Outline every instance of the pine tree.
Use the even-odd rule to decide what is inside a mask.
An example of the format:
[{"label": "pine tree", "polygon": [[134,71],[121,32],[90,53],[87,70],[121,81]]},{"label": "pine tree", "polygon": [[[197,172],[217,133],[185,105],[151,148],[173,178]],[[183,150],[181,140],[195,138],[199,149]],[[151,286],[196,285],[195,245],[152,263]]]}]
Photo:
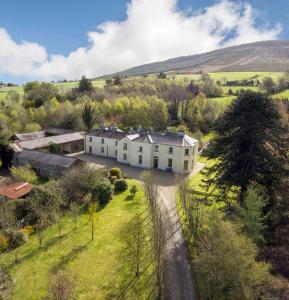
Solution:
[{"label": "pine tree", "polygon": [[242,205],[247,188],[251,182],[256,182],[261,185],[266,187],[268,192],[270,192],[273,184],[289,173],[286,168],[288,161],[288,140],[287,131],[281,126],[281,118],[277,108],[272,99],[266,94],[251,91],[247,91],[240,94],[238,98],[232,103],[219,121],[216,126],[217,138],[208,146],[208,158],[217,160],[216,164],[204,171],[208,178],[205,182],[207,188],[216,187],[219,191],[219,195],[223,200],[230,191],[239,192],[239,200]]},{"label": "pine tree", "polygon": [[96,117],[95,112],[96,114],[96,108],[94,104],[90,99],[88,102],[87,100],[83,107],[82,112],[82,119],[87,130],[88,131],[90,131],[93,127],[94,126],[96,121]]},{"label": "pine tree", "polygon": [[81,80],[80,80],[78,88],[79,92],[89,92],[93,90],[93,86],[91,81],[84,76],[82,76]]},{"label": "pine tree", "polygon": [[5,135],[4,130],[2,126],[0,124],[0,167],[8,168],[10,167],[13,156],[13,152],[12,151],[9,147],[9,145],[6,134]]}]

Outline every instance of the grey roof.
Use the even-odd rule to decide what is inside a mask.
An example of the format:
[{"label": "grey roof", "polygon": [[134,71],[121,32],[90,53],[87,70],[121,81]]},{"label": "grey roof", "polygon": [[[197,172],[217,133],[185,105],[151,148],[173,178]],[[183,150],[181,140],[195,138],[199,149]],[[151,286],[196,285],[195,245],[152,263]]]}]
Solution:
[{"label": "grey roof", "polygon": [[60,155],[43,152],[32,150],[22,150],[24,151],[17,153],[17,158],[18,158],[33,162],[38,162],[46,165],[50,165],[59,166],[64,168],[68,168],[70,167],[80,159]]},{"label": "grey roof", "polygon": [[62,144],[85,139],[82,132],[73,132],[75,133],[71,133],[60,135],[46,137],[33,140],[26,141],[22,141],[17,144],[19,144],[21,148],[33,150],[33,149],[37,149],[45,147],[48,147],[51,143],[56,144]]},{"label": "grey roof", "polygon": [[15,134],[14,137],[16,137],[17,140],[24,141],[36,139],[43,138],[46,136],[46,132],[44,131],[40,131],[38,132],[25,133],[19,134]]},{"label": "grey roof", "polygon": [[46,134],[49,135],[60,135],[64,134],[76,132],[74,130],[62,128],[53,127],[49,127],[45,129]]},{"label": "grey roof", "polygon": [[132,140],[138,142],[142,142],[154,144],[162,144],[175,146],[188,147],[194,146],[197,142],[198,141],[189,136],[182,133],[175,133],[167,132],[163,134],[151,133],[143,133],[139,134],[139,136]]},{"label": "grey roof", "polygon": [[127,136],[127,133],[121,130],[117,129],[102,128],[98,128],[98,129],[93,130],[86,135],[91,136],[93,136],[107,138],[115,139],[119,140]]}]

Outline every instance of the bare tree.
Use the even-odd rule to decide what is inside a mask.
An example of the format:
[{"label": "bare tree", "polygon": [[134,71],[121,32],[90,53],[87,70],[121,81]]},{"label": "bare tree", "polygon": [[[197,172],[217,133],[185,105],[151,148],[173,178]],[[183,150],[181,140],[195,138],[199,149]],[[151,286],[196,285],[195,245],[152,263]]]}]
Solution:
[{"label": "bare tree", "polygon": [[143,263],[146,250],[146,242],[145,225],[141,215],[137,214],[122,230],[122,236],[125,243],[125,248],[123,252],[127,262],[131,266],[136,278],[140,275],[142,263]]},{"label": "bare tree", "polygon": [[52,214],[53,220],[56,222],[58,230],[58,236],[60,239],[61,233],[61,231],[64,225],[63,219],[63,215],[59,206],[58,206],[54,208]]},{"label": "bare tree", "polygon": [[97,210],[99,206],[98,203],[93,203],[95,204],[91,204],[88,211],[90,219],[89,219],[91,223],[91,239],[93,242],[94,238],[95,224],[95,220],[96,210]]},{"label": "bare tree", "polygon": [[48,218],[44,208],[43,207],[39,207],[35,209],[38,216],[38,218],[36,223],[34,226],[35,232],[38,239],[39,245],[39,249],[41,248],[44,237],[44,230],[46,227],[48,222]]},{"label": "bare tree", "polygon": [[77,204],[75,203],[77,202],[72,202],[70,205],[70,214],[74,223],[74,230],[76,229],[77,225],[77,221],[79,214],[79,208]]},{"label": "bare tree", "polygon": [[163,289],[165,273],[164,274],[165,266],[165,254],[167,235],[166,223],[167,223],[166,217],[163,215],[158,201],[158,188],[156,184],[152,173],[145,171],[141,176],[144,183],[145,194],[148,204],[149,212],[151,220],[151,229],[153,241],[153,251],[156,264],[156,273],[157,299],[163,299]]}]

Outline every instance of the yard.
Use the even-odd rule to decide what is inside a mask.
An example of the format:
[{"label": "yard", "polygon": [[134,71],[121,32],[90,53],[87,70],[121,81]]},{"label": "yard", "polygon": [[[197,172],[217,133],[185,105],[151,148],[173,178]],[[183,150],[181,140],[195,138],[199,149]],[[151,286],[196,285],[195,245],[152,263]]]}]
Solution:
[{"label": "yard", "polygon": [[[18,264],[14,264],[14,251],[4,255],[0,258],[1,265],[9,274],[13,281],[12,299],[30,300],[39,299],[46,295],[47,284],[51,274],[57,270],[66,270],[70,273],[75,275],[77,299],[104,299],[121,298],[124,294],[126,299],[147,299],[154,286],[153,266],[149,265],[148,270],[141,275],[138,280],[134,279],[122,254],[124,245],[120,233],[124,225],[128,223],[136,214],[144,211],[145,205],[143,198],[143,192],[139,184],[139,190],[134,199],[128,199],[129,191],[116,195],[109,204],[96,214],[95,231],[95,239],[91,242],[91,229],[88,215],[84,214],[79,217],[76,230],[73,229],[73,222],[68,216],[64,218],[64,226],[61,238],[58,238],[57,229],[55,224],[46,230],[42,248],[38,250],[38,241],[35,236],[30,237],[27,243],[17,249],[19,260]],[[129,187],[137,183],[133,180],[129,180]]]}]

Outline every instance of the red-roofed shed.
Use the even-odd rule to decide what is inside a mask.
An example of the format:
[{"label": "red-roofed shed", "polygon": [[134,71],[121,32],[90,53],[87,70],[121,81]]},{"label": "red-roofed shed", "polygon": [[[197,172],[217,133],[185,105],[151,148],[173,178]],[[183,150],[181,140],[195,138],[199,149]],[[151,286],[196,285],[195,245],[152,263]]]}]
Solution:
[{"label": "red-roofed shed", "polygon": [[8,180],[0,183],[0,195],[6,197],[10,199],[16,199],[25,197],[26,195],[30,193],[33,187],[31,184],[24,182],[19,182]]}]

